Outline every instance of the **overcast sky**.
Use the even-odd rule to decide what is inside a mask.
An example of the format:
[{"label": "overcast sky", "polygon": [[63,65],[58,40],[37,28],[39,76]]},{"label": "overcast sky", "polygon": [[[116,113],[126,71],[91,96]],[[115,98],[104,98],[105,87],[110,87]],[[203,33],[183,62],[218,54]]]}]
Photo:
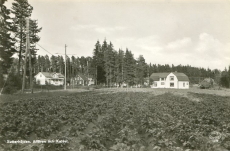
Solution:
[{"label": "overcast sky", "polygon": [[[107,42],[111,41],[116,51],[120,48],[124,50],[127,48],[133,52],[135,58],[142,54],[148,63],[159,64],[190,65],[198,67],[210,68],[212,69],[217,68],[222,70],[230,65],[230,0],[177,0],[125,0],[127,1],[116,0],[111,1],[101,0],[29,0],[29,3],[34,7],[32,18],[38,20],[39,26],[43,28],[39,35],[41,38],[39,44],[52,53],[64,53],[64,45],[67,44],[67,54],[78,54],[75,56],[91,56],[97,39],[102,43],[106,37]],[[39,49],[38,54],[46,54],[45,50]],[[13,0],[8,0],[7,5],[9,8]]]}]

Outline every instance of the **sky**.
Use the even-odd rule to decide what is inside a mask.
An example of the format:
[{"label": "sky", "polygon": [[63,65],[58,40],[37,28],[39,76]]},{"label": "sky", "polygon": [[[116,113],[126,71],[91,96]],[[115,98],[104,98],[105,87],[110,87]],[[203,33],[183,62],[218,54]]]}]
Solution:
[{"label": "sky", "polygon": [[[129,48],[137,59],[139,55],[143,55],[147,63],[158,64],[190,65],[192,66],[223,70],[230,65],[230,0],[83,0],[27,0],[33,7],[32,19],[38,20],[38,24],[43,30],[38,34],[41,38],[38,44],[53,54],[63,54],[65,50],[65,43],[67,46],[67,54],[73,54],[77,57],[84,56],[92,56],[93,50],[98,39],[102,43],[106,39],[107,42],[112,42],[115,50]],[[48,53],[39,47],[36,47],[40,49],[37,53],[42,56]],[[8,0],[5,5],[10,8],[13,0]]]}]

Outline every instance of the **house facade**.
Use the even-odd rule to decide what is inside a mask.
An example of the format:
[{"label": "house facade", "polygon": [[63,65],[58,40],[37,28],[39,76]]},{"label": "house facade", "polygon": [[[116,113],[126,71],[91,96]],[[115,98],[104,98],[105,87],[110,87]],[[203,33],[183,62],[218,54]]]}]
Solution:
[{"label": "house facade", "polygon": [[92,76],[86,76],[82,74],[78,74],[74,77],[72,77],[70,81],[71,85],[76,85],[77,87],[77,85],[81,86],[85,86],[94,85],[95,83],[95,81]]},{"label": "house facade", "polygon": [[188,77],[184,73],[172,72],[170,73],[153,73],[150,77],[151,80],[153,81],[151,85],[150,84],[151,88],[167,88],[184,89],[189,89],[189,81]]},{"label": "house facade", "polygon": [[60,74],[62,73],[48,72],[40,72],[36,75],[35,76],[36,84],[43,85],[48,85],[46,84],[53,85],[57,86],[64,85],[64,75]]}]

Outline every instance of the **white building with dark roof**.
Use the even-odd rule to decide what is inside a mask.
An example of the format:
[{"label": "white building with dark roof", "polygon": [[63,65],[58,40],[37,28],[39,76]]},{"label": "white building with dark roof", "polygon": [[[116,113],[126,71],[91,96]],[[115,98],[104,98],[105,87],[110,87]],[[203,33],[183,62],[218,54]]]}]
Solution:
[{"label": "white building with dark roof", "polygon": [[60,74],[62,73],[48,72],[40,72],[36,75],[35,76],[36,84],[43,85],[47,85],[47,84],[59,86],[60,85],[64,85],[64,75]]},{"label": "white building with dark roof", "polygon": [[80,73],[78,74],[74,77],[71,78],[71,84],[73,85],[77,85],[86,86],[89,85],[87,86],[91,85],[94,85],[95,83],[94,78],[93,77],[89,75],[90,76],[87,76],[83,74]]},{"label": "white building with dark roof", "polygon": [[184,89],[189,89],[189,78],[184,73],[172,72],[170,73],[153,73],[150,77],[150,78],[153,82],[149,85],[151,85],[151,88],[167,88]]}]

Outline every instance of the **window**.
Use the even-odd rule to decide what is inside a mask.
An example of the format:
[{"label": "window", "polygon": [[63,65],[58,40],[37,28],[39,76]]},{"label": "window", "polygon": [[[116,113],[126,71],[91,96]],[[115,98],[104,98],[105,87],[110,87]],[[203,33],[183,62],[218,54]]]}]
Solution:
[{"label": "window", "polygon": [[157,82],[154,82],[154,87],[157,87]]},{"label": "window", "polygon": [[174,76],[170,76],[170,81],[174,81]]},{"label": "window", "polygon": [[183,83],[183,87],[185,87],[185,83]]},{"label": "window", "polygon": [[187,86],[189,84],[187,81]]},{"label": "window", "polygon": [[170,87],[174,87],[174,83],[170,83]]},{"label": "window", "polygon": [[40,76],[41,77],[42,77],[41,73]]},{"label": "window", "polygon": [[163,80],[164,82],[164,78],[160,78],[162,82]]},{"label": "window", "polygon": [[166,83],[162,82],[161,81],[161,85],[164,85]]}]

